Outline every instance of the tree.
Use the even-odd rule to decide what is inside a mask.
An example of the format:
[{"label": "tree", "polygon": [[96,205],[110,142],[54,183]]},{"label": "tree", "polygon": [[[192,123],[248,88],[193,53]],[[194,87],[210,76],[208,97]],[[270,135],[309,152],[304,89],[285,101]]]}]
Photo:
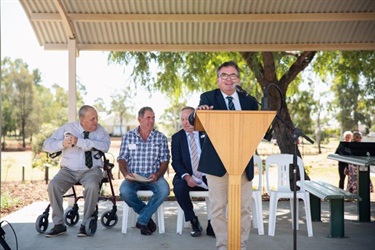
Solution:
[{"label": "tree", "polygon": [[313,123],[311,115],[313,107],[315,106],[315,103],[310,92],[311,91],[300,91],[298,92],[297,92],[292,96],[287,97],[287,99],[288,105],[291,111],[291,116],[295,126],[299,128],[303,128],[303,132],[307,134],[313,134],[314,130],[313,127]]},{"label": "tree", "polygon": [[97,98],[96,100],[95,98],[94,105],[95,109],[99,112],[106,112],[106,108],[105,103],[103,99],[104,98]]},{"label": "tree", "polygon": [[186,106],[186,100],[185,100],[181,102],[175,101],[173,103],[169,108],[165,109],[164,113],[160,116],[161,124],[166,128],[167,132],[167,136],[171,136],[172,135],[180,129],[181,129],[180,121],[180,117],[181,109]]},{"label": "tree", "polygon": [[[21,60],[23,59],[16,59],[13,63],[9,58],[5,58],[3,62],[3,66],[5,70],[4,74],[2,73],[6,87],[4,89],[7,96],[7,103],[5,106],[4,115],[9,116],[9,105],[11,105],[11,116],[13,116],[15,120],[18,132],[22,139],[22,143],[23,147],[26,147],[26,143],[25,141],[27,134],[26,128],[28,124],[30,116],[33,110],[34,90],[34,79],[35,75],[29,72],[28,65]],[[9,128],[10,123],[4,126],[6,133]]]},{"label": "tree", "polygon": [[12,115],[13,107],[12,102],[12,98],[14,90],[12,87],[11,80],[9,77],[12,65],[11,59],[6,57],[1,63],[1,85],[2,101],[1,105],[2,115],[2,123],[1,125],[2,129],[3,145],[3,149],[5,145],[5,136],[12,131],[16,130],[16,121]]},{"label": "tree", "polygon": [[1,113],[2,117],[1,121],[2,141],[2,148],[4,149],[6,148],[5,139],[6,135],[7,135],[13,131],[16,131],[17,125],[15,117],[12,115],[14,108],[12,102],[12,98],[14,95],[14,89],[12,86],[12,82],[10,78],[10,74],[12,67],[13,62],[8,58],[4,58],[1,63],[1,92],[2,96],[1,105]]},{"label": "tree", "polygon": [[[140,82],[141,85],[146,86],[151,91],[157,89],[164,93],[173,92],[174,96],[178,98],[184,91],[184,87],[188,91],[204,91],[218,87],[216,86],[216,68],[224,61],[232,60],[236,61],[244,74],[241,80],[245,89],[251,85],[255,86],[257,81],[263,90],[272,83],[280,89],[282,95],[285,97],[288,86],[295,80],[298,82],[297,75],[307,67],[314,57],[316,52],[286,53],[280,52],[241,52],[221,53],[217,52],[211,53],[206,52],[202,53],[188,52],[184,53],[162,52],[111,52],[108,59],[116,63],[135,64],[132,76],[135,82]],[[293,153],[294,149],[293,144],[292,132],[289,127],[277,119],[274,124],[274,128],[279,147],[282,153]],[[277,110],[282,106],[279,117],[287,123],[292,124],[289,112],[284,98],[280,96],[276,88],[269,88],[270,104],[271,109]],[[253,88],[252,95],[258,96],[257,92],[258,88]]]},{"label": "tree", "polygon": [[333,104],[335,109],[338,110],[336,118],[341,123],[342,131],[347,130],[356,130],[359,120],[370,128],[375,122],[375,73],[374,69],[375,61],[375,51],[336,51],[334,52],[328,52],[320,53],[314,66],[315,71],[319,73],[324,80],[332,78],[332,90],[335,94]]},{"label": "tree", "polygon": [[129,120],[135,117],[132,115],[133,111],[133,105],[131,101],[131,100],[134,95],[131,90],[130,87],[125,87],[127,88],[124,88],[120,91],[118,91],[111,96],[112,99],[109,114],[113,113],[118,116],[120,122],[119,127],[120,125],[120,132],[122,136],[127,131],[123,131],[123,129],[124,119]]}]

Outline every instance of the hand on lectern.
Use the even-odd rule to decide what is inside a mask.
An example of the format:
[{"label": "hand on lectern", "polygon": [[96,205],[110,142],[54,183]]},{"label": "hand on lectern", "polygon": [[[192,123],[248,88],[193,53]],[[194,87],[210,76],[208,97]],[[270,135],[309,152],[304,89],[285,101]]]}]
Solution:
[{"label": "hand on lectern", "polygon": [[[195,111],[191,114],[190,115],[188,119],[190,124],[190,125],[194,126],[195,120],[196,111]],[[195,109],[198,110],[209,110],[213,109],[213,106],[203,105],[199,106]]]},{"label": "hand on lectern", "polygon": [[199,107],[198,105],[197,110],[210,110],[214,108],[214,106],[202,105],[200,106]]}]

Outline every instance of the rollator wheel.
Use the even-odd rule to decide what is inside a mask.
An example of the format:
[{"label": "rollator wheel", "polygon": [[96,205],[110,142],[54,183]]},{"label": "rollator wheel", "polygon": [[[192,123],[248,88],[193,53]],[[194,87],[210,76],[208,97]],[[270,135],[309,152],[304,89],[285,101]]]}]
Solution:
[{"label": "rollator wheel", "polygon": [[101,220],[101,224],[106,228],[110,228],[114,227],[117,223],[118,222],[118,218],[117,214],[112,215],[112,210],[108,210],[102,214]]},{"label": "rollator wheel", "polygon": [[90,236],[94,235],[97,229],[97,219],[94,218],[96,217],[90,217],[87,221],[85,225],[85,230],[87,235]]},{"label": "rollator wheel", "polygon": [[47,216],[43,214],[39,216],[38,217],[36,221],[35,228],[36,226],[36,231],[40,233],[44,233],[47,229],[49,224],[48,220],[48,216]]},{"label": "rollator wheel", "polygon": [[79,214],[77,210],[73,209],[68,209],[64,214],[64,220],[66,225],[70,227],[71,227],[77,224],[79,220]]}]

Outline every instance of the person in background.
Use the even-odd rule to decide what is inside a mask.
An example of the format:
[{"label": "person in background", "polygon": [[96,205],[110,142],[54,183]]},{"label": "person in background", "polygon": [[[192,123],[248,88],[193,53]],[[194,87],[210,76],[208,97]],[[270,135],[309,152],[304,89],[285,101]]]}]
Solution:
[{"label": "person in background", "polygon": [[79,182],[84,188],[84,210],[82,222],[77,236],[82,237],[87,236],[85,228],[85,224],[88,218],[90,218],[95,211],[99,196],[100,186],[103,176],[101,168],[103,164],[101,157],[98,158],[94,156],[98,154],[97,150],[104,152],[108,152],[110,145],[110,137],[106,130],[98,123],[98,117],[97,112],[92,106],[84,105],[79,110],[79,121],[65,124],[54,132],[50,137],[46,139],[43,145],[43,150],[49,153],[54,153],[62,151],[61,164],[61,168],[59,171],[49,183],[48,188],[48,192],[51,208],[52,206],[52,218],[54,226],[50,231],[45,234],[46,237],[54,237],[66,233],[67,229],[63,222],[63,195],[75,184]]},{"label": "person in background", "polygon": [[[348,164],[344,162],[338,162],[339,183],[339,188],[344,189],[344,184],[346,175],[345,173],[348,169]],[[351,142],[352,138],[352,134],[353,135],[351,131],[345,131],[343,134],[343,141],[346,142]],[[343,155],[343,148],[340,143],[335,152],[337,154]]]},{"label": "person in background", "polygon": [[[138,113],[138,118],[139,126],[135,129],[128,132],[123,136],[119,155],[117,159],[119,166],[121,172],[125,178],[120,187],[120,194],[124,201],[139,215],[136,226],[140,231],[142,235],[151,235],[156,229],[156,225],[151,217],[168,196],[170,192],[169,184],[163,177],[168,167],[170,157],[167,137],[160,132],[154,129],[155,117],[155,113],[151,107],[142,107]],[[147,204],[138,197],[137,190],[150,190],[154,193]]]},{"label": "person in background", "polygon": [[[193,209],[193,204],[189,195],[189,191],[206,191],[202,184],[207,185],[207,180],[205,175],[197,170],[199,158],[204,139],[204,133],[199,133],[198,131],[194,131],[194,127],[189,122],[189,116],[193,113],[195,109],[191,107],[185,107],[181,109],[180,118],[182,129],[171,136],[171,144],[172,166],[176,173],[173,179],[174,192],[178,203],[184,212],[185,217],[185,221],[190,221],[192,227],[191,236],[194,237],[200,236],[203,229]],[[215,235],[209,219],[206,234],[215,237]]]},{"label": "person in background", "polygon": [[[347,176],[348,174],[347,191],[349,191],[351,193],[358,194],[358,170],[359,166],[351,164],[348,164],[348,169],[346,172]],[[360,132],[356,131],[352,133],[352,142],[361,142],[362,140],[362,135]],[[370,192],[373,192],[373,185],[370,179]]]},{"label": "person in background", "polygon": [[[217,249],[226,250],[228,241],[228,231],[227,212],[229,176],[224,166],[212,144],[209,137],[206,135],[201,154],[198,170],[206,174],[209,188],[209,194],[212,214],[211,223],[216,236],[216,245]],[[218,88],[201,94],[198,110],[258,110],[258,105],[254,97],[245,94],[236,92],[235,86],[240,83],[240,70],[237,64],[232,61],[222,63],[217,69],[217,78]],[[254,174],[254,167],[252,157],[249,161],[241,178],[241,249],[246,249],[246,245],[250,234],[251,222],[252,181]]]}]

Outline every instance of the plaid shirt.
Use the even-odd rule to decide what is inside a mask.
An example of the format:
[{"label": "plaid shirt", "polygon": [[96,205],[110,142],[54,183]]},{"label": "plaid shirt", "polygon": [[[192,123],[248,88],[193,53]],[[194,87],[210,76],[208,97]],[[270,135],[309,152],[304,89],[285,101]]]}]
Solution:
[{"label": "plaid shirt", "polygon": [[145,143],[138,132],[138,127],[135,129],[130,131],[123,136],[122,143],[120,149],[120,153],[117,160],[123,159],[126,161],[128,168],[128,172],[135,173],[147,176],[151,174],[156,173],[160,167],[161,162],[169,161],[170,155],[167,137],[162,133],[153,129]]}]

